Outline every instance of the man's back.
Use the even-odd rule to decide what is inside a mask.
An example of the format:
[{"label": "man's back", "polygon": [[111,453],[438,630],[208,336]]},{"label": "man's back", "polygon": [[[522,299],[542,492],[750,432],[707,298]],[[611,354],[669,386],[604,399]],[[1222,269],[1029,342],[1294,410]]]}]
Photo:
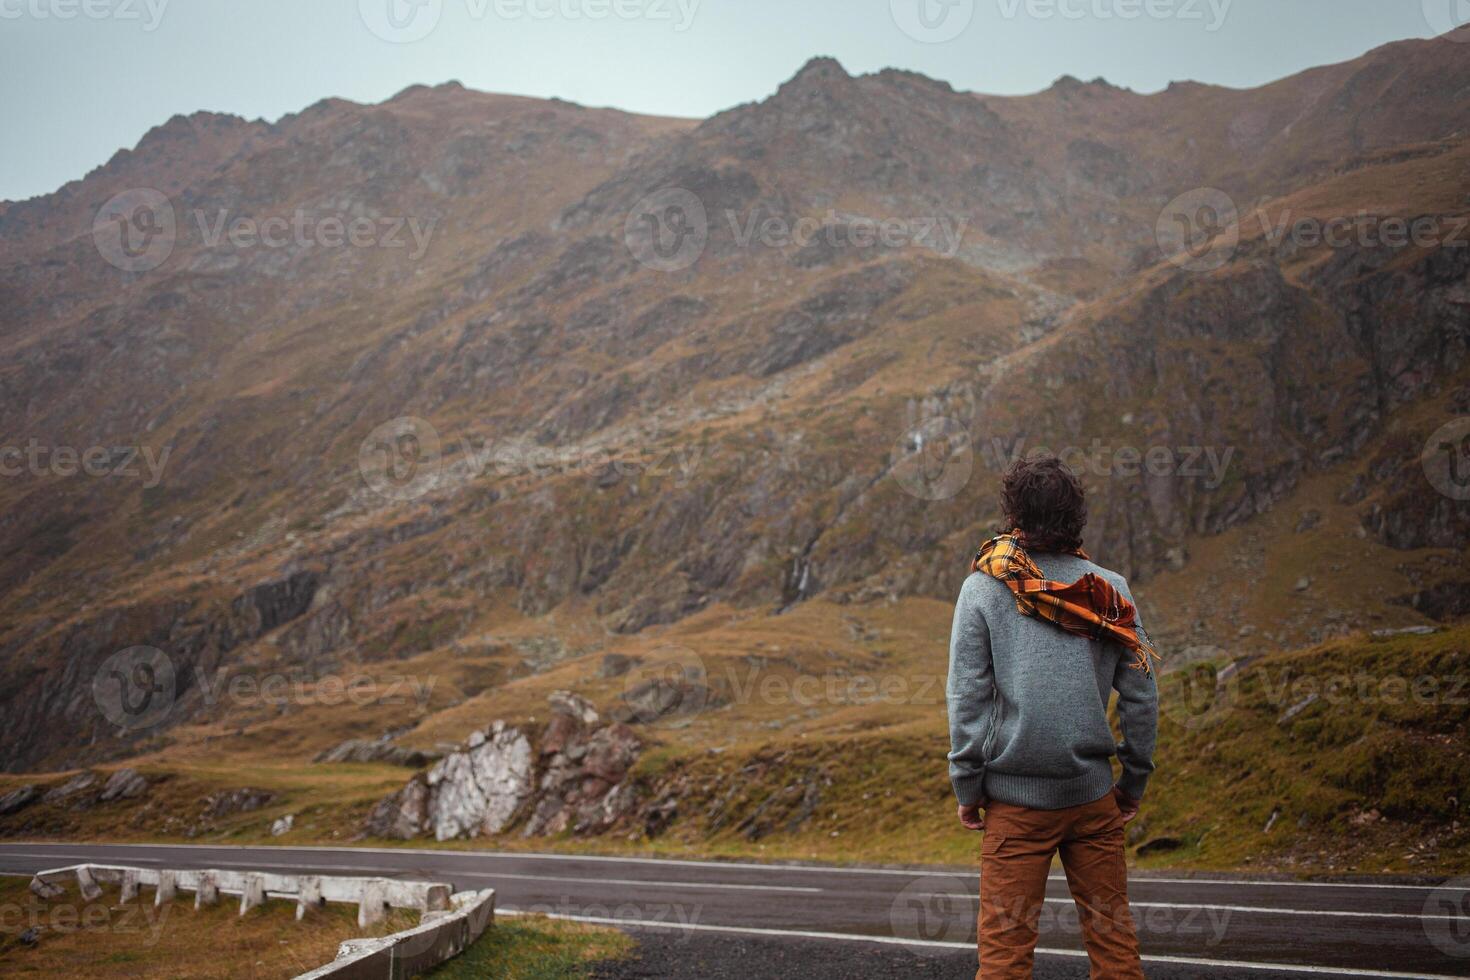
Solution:
[{"label": "man's back", "polygon": [[[1015,594],[1000,580],[976,571],[965,582],[957,604],[952,631],[950,675],[951,775],[956,782],[982,780],[985,798],[1048,810],[1092,802],[1115,785],[1109,758],[1117,751],[1106,715],[1110,694],[1116,685],[1127,743],[1121,787],[1129,796],[1140,798],[1152,767],[1156,690],[1151,678],[1129,667],[1129,653],[1121,644],[1101,642],[1060,629],[1044,619],[1018,614]],[[1123,577],[1082,557],[1034,552],[1031,556],[1047,579],[1071,583],[1090,572],[1106,580],[1132,603],[1132,596]]]}]

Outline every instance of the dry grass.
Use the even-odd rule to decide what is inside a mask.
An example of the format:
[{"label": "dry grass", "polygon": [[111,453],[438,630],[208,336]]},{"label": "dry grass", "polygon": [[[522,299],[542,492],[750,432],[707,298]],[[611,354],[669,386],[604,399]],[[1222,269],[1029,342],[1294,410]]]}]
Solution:
[{"label": "dry grass", "polygon": [[502,980],[569,980],[586,976],[590,964],[624,957],[632,951],[635,943],[629,936],[615,929],[534,916],[501,919],[478,941],[458,957],[448,961],[426,975],[434,980],[477,980],[492,976]]},{"label": "dry grass", "polygon": [[[354,906],[328,905],[296,922],[294,903],[271,901],[241,917],[236,903],[227,901],[196,911],[187,899],[156,909],[148,890],[129,905],[118,905],[116,889],[109,889],[96,902],[84,902],[72,884],[61,898],[43,902],[28,891],[28,878],[0,876],[0,973],[10,976],[93,978],[193,978],[205,980],[289,978],[333,960],[340,941],[370,935],[385,935],[417,923],[417,913],[394,911],[383,924],[366,932],[357,930]],[[19,936],[34,928],[37,937],[33,945],[21,943]]]}]

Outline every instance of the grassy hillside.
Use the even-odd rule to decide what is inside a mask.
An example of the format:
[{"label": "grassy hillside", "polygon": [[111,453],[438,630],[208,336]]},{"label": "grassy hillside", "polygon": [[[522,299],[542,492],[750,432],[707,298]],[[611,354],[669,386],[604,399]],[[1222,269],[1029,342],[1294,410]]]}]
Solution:
[{"label": "grassy hillside", "polygon": [[[1359,634],[1304,649],[1267,654],[1222,673],[1223,660],[1174,665],[1163,674],[1159,768],[1140,818],[1129,830],[1130,854],[1140,867],[1269,869],[1307,873],[1470,870],[1464,791],[1470,772],[1470,624],[1432,634],[1379,639]],[[842,705],[737,699],[692,716],[638,727],[651,744],[637,767],[640,791],[648,801],[674,799],[678,808],[664,828],[627,824],[597,838],[525,838],[516,833],[441,845],[841,861],[968,864],[976,859],[979,838],[958,827],[945,774],[942,681],[932,704],[900,703],[900,693],[918,700],[939,666],[931,657],[906,659],[897,651],[936,648],[899,632],[894,618],[863,625],[895,650],[877,681],[896,697]],[[159,781],[146,798],[79,809],[40,803],[0,821],[0,835],[31,837],[100,837],[125,840],[179,839],[338,844],[352,840],[372,802],[401,785],[411,770],[380,764],[308,765],[282,763],[257,743],[226,767],[183,751],[157,756],[143,771]],[[193,816],[208,794],[244,784],[276,794],[257,810],[210,819]],[[820,677],[811,664],[803,668],[799,619],[784,663],[758,678]],[[289,837],[271,838],[271,821],[290,812],[297,817]]]}]

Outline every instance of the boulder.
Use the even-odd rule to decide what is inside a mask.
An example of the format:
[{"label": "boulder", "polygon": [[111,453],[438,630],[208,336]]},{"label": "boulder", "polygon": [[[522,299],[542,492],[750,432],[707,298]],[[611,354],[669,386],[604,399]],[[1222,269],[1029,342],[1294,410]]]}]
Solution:
[{"label": "boulder", "polygon": [[525,733],[498,721],[487,731],[471,738],[469,748],[449,755],[434,766],[426,776],[431,792],[429,819],[436,838],[440,840],[502,831],[512,822],[531,795],[534,787],[532,746]]},{"label": "boulder", "polygon": [[363,828],[369,836],[407,840],[429,831],[439,840],[502,833],[524,819],[524,836],[555,834],[570,830],[579,834],[601,833],[633,811],[638,796],[629,777],[643,747],[639,737],[623,723],[600,725],[600,714],[584,697],[560,690],[549,697],[553,715],[538,736],[501,722],[471,734],[463,747],[453,750],[424,775],[417,776],[374,808]]},{"label": "boulder", "polygon": [[148,782],[135,769],[125,768],[112,774],[104,785],[100,798],[103,803],[121,799],[131,799],[139,797],[147,790]]},{"label": "boulder", "polygon": [[1287,724],[1319,700],[1319,696],[1315,691],[1302,700],[1290,706],[1284,711],[1278,720],[1278,724]]},{"label": "boulder", "polygon": [[252,811],[267,805],[275,799],[275,794],[261,789],[245,787],[238,789],[214,793],[204,799],[205,816],[216,818]]},{"label": "boulder", "polygon": [[679,811],[679,801],[676,795],[666,793],[653,803],[646,811],[643,816],[643,831],[645,835],[651,838],[661,835],[672,823],[677,818]]},{"label": "boulder", "polygon": [[642,747],[639,738],[627,726],[617,723],[595,730],[586,741],[586,749],[581,760],[581,768],[584,774],[611,783],[621,782],[637,759]]},{"label": "boulder", "polygon": [[34,785],[26,784],[0,797],[0,816],[7,815],[17,812],[34,802],[41,796],[40,792]]},{"label": "boulder", "polygon": [[612,713],[615,719],[624,723],[646,724],[665,718],[698,713],[719,703],[713,691],[703,683],[687,677],[656,677],[636,685],[621,696],[623,703]]},{"label": "boulder", "polygon": [[554,714],[571,716],[585,725],[596,725],[601,718],[593,704],[584,697],[568,691],[554,691],[548,698],[548,702]]},{"label": "boulder", "polygon": [[610,653],[604,655],[600,663],[599,676],[604,679],[610,679],[623,676],[639,661],[624,654]]},{"label": "boulder", "polygon": [[388,839],[409,840],[418,836],[428,828],[428,817],[429,789],[425,778],[421,774],[412,779],[396,793],[378,803],[370,815],[364,827],[365,832],[371,836]]},{"label": "boulder", "polygon": [[357,762],[361,763],[382,762],[414,768],[419,768],[432,762],[434,757],[424,752],[396,745],[387,736],[376,739],[348,739],[317,755],[312,761],[319,763],[340,763]]},{"label": "boulder", "polygon": [[273,837],[279,837],[291,831],[294,825],[294,815],[288,814],[273,821],[270,831]]},{"label": "boulder", "polygon": [[88,789],[95,784],[97,778],[95,774],[89,771],[80,773],[46,792],[42,799],[43,803],[52,804],[65,802]]},{"label": "boulder", "polygon": [[1383,640],[1403,636],[1421,636],[1430,635],[1438,631],[1440,627],[1425,625],[1386,629],[1375,629],[1369,634],[1373,640]]},{"label": "boulder", "polygon": [[[556,834],[568,829],[581,834],[598,833],[608,828],[631,809],[636,796],[627,778],[641,751],[641,742],[628,726],[615,723],[598,729],[576,731],[563,736],[556,752],[548,753],[543,742],[543,756],[549,755],[539,781],[540,797],[524,830],[524,836]],[[555,719],[548,732],[556,728]]]}]

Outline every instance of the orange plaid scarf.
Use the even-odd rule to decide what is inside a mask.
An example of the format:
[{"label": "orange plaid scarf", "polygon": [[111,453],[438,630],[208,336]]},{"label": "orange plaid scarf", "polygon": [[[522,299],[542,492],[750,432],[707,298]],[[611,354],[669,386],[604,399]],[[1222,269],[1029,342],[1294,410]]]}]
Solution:
[{"label": "orange plaid scarf", "polygon": [[[1138,627],[1135,607],[1109,583],[1090,571],[1072,584],[1046,580],[1023,546],[1021,532],[1017,530],[990,540],[981,547],[972,563],[972,570],[984,573],[1005,583],[1015,595],[1018,610],[1021,614],[1045,619],[1070,632],[1096,640],[1118,642],[1135,653],[1130,667],[1151,674],[1150,658],[1159,658]],[[1071,553],[1090,561],[1080,548]]]}]

